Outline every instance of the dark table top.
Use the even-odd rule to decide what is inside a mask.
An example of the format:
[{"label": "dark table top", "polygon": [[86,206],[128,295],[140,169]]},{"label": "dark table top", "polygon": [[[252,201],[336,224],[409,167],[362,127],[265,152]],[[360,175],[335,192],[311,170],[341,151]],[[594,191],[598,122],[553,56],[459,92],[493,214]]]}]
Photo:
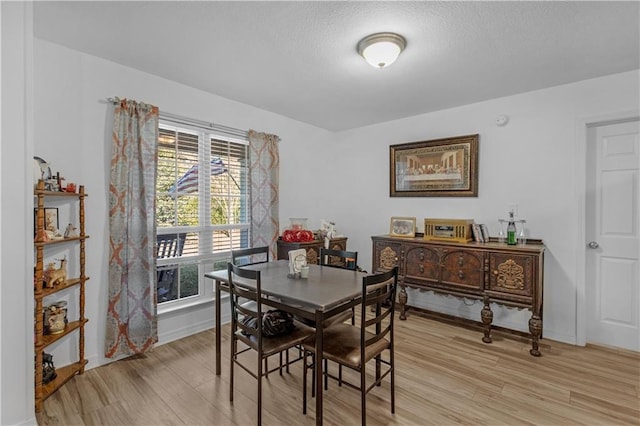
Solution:
[{"label": "dark table top", "polygon": [[[366,274],[362,272],[326,266],[310,265],[309,275],[307,279],[288,277],[289,265],[286,259],[273,262],[247,265],[247,269],[259,270],[261,274],[261,287],[263,294],[274,297],[290,303],[320,311],[327,311],[346,302],[360,297],[362,289],[362,279]],[[228,271],[224,269],[206,273],[205,277],[228,284]]]}]

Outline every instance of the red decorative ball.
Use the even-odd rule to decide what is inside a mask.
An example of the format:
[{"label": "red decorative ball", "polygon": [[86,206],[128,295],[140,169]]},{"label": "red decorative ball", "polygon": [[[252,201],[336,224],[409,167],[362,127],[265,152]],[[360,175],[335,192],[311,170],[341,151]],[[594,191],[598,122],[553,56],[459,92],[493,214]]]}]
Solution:
[{"label": "red decorative ball", "polygon": [[285,230],[282,236],[282,240],[286,242],[309,242],[314,240],[314,236],[312,231],[306,230]]}]

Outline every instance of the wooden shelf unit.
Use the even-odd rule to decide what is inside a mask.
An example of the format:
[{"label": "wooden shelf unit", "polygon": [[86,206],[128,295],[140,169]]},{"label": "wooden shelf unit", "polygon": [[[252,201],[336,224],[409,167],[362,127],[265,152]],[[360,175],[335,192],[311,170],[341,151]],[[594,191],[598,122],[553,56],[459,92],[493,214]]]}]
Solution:
[{"label": "wooden shelf unit", "polygon": [[[34,375],[35,387],[35,411],[40,412],[46,399],[74,376],[83,373],[87,361],[84,354],[85,336],[85,325],[88,320],[85,316],[85,284],[88,278],[85,273],[85,245],[88,237],[85,232],[85,197],[84,186],[80,185],[77,193],[44,191],[44,181],[40,180],[34,192],[36,200],[36,220],[34,246],[36,262],[34,270],[34,329],[35,371]],[[62,199],[71,203],[77,203],[79,224],[78,225],[78,236],[55,240],[45,241],[41,240],[45,225],[45,200],[49,198]],[[44,327],[44,298],[74,287],[78,287],[78,318],[67,323],[63,332],[56,334],[45,334]],[[52,246],[54,251],[64,244],[77,244],[79,248],[78,263],[79,277],[71,277],[51,288],[45,288],[44,281],[44,250]],[[57,378],[46,384],[43,383],[43,353],[47,347],[77,332],[78,338],[78,360],[68,365],[56,367]]]}]

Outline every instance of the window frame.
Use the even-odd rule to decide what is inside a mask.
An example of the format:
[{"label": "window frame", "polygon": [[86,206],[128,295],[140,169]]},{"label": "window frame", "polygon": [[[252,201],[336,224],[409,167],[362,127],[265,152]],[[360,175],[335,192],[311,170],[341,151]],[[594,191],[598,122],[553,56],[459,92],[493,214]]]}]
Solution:
[{"label": "window frame", "polygon": [[[156,235],[185,233],[189,234],[198,233],[198,253],[169,258],[156,259],[156,267],[168,265],[176,265],[180,268],[187,265],[196,264],[198,279],[198,294],[191,296],[180,297],[180,289],[178,285],[178,298],[162,302],[158,301],[157,306],[158,315],[185,309],[214,301],[214,291],[210,281],[204,277],[205,273],[216,269],[216,264],[225,263],[230,260],[233,247],[233,240],[228,250],[215,251],[214,231],[231,230],[245,231],[247,236],[247,242],[250,241],[251,219],[248,210],[244,222],[234,224],[230,223],[219,225],[211,225],[212,201],[210,180],[203,177],[209,173],[204,173],[199,175],[198,184],[198,226],[156,226]],[[181,132],[198,135],[198,165],[209,171],[207,163],[212,159],[212,140],[220,141],[244,146],[246,163],[243,172],[247,177],[243,180],[245,187],[240,197],[246,197],[247,206],[250,210],[250,198],[251,190],[248,177],[249,173],[249,139],[226,135],[206,127],[193,125],[188,122],[181,123],[174,120],[163,120],[161,115],[159,122],[159,128],[173,132]],[[222,198],[229,200],[233,198],[228,191],[227,196]],[[159,195],[156,191],[155,196],[157,200]],[[176,182],[179,176],[175,176]]]}]

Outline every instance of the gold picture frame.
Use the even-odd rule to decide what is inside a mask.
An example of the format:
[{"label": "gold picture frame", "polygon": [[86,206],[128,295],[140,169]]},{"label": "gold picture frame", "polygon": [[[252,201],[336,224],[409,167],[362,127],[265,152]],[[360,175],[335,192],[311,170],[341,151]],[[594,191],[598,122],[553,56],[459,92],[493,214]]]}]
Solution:
[{"label": "gold picture frame", "polygon": [[392,145],[390,147],[390,197],[478,197],[478,146],[479,134],[432,140]]},{"label": "gold picture frame", "polygon": [[416,217],[391,217],[390,222],[390,230],[389,235],[394,237],[411,238],[415,237],[416,223]]}]

